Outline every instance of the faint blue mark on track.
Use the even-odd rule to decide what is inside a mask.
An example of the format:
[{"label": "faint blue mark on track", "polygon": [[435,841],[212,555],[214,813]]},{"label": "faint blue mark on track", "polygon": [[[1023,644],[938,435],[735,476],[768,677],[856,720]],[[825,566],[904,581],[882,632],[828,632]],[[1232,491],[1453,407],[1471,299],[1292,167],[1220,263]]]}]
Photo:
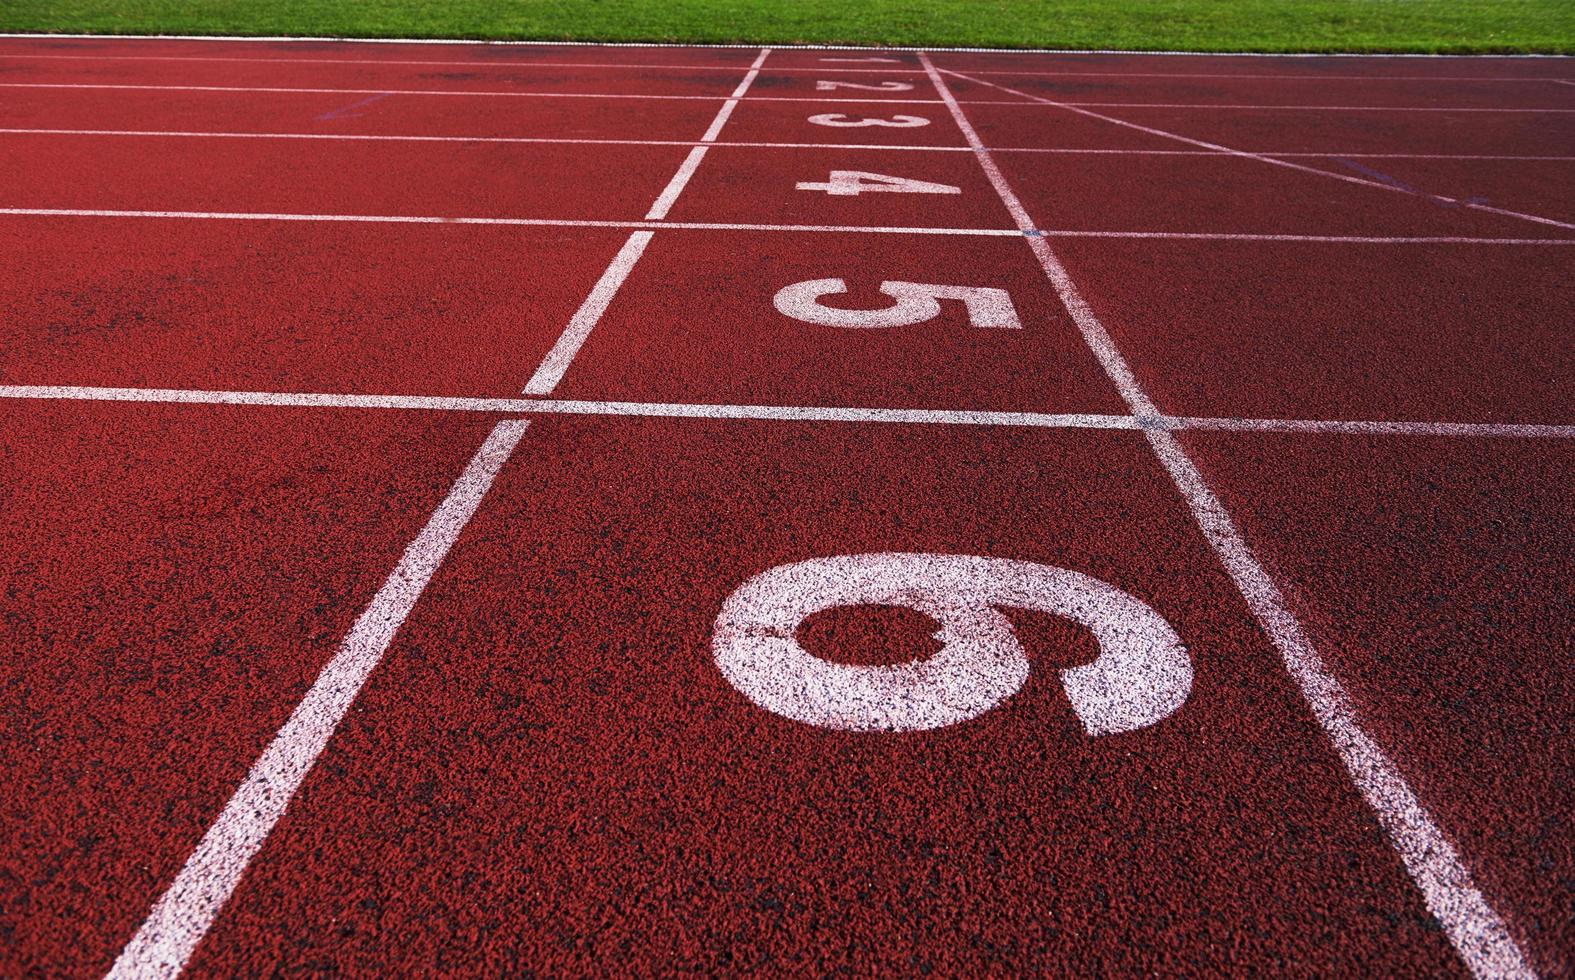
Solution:
[{"label": "faint blue mark on track", "polygon": [[1426,199],[1444,208],[1455,209],[1469,205],[1485,205],[1489,203],[1488,198],[1474,197],[1463,199],[1453,199],[1429,193],[1416,188],[1395,177],[1348,159],[1335,157],[1335,162],[1368,178],[1409,194]]},{"label": "faint blue mark on track", "polygon": [[325,121],[348,118],[355,118],[365,114],[355,111],[387,97],[394,93],[385,92],[372,95],[350,104],[324,113],[316,117],[316,121]]}]

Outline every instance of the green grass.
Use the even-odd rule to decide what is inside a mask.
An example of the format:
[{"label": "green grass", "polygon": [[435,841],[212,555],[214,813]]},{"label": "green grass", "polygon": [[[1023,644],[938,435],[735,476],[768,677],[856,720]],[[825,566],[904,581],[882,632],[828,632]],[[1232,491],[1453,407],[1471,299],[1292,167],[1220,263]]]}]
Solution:
[{"label": "green grass", "polygon": [[791,43],[806,42],[901,45],[1249,51],[1524,52],[1575,53],[1575,0],[0,0],[0,31],[432,37],[519,39]]}]

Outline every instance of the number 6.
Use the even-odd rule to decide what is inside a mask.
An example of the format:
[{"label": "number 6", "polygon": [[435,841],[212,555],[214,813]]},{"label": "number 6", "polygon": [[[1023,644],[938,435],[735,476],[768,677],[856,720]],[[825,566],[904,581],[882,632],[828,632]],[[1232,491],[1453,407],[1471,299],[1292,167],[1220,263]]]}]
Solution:
[{"label": "number 6", "polygon": [[[1126,732],[1152,725],[1172,714],[1190,695],[1192,664],[1178,636],[1161,615],[1140,600],[1104,582],[1067,569],[1020,561],[956,555],[884,553],[819,558],[772,568],[746,581],[726,600],[716,622],[712,642],[714,659],[727,681],[756,705],[787,718],[817,726],[851,731],[916,731],[942,727],[973,719],[1015,694],[1029,676],[1030,664],[1008,620],[997,607],[1031,609],[1065,617],[1089,629],[1100,646],[1094,662],[1060,671],[1061,682],[1073,709],[1090,736]],[[829,608],[862,604],[901,605],[939,621],[941,649],[928,660],[884,666],[858,666],[822,660],[803,650],[794,634],[806,617]]]}]

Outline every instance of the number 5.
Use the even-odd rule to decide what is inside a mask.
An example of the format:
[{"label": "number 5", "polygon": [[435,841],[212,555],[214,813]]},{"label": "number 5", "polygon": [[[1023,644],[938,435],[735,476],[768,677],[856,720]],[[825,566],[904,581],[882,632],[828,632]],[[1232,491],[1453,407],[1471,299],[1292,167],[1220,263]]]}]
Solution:
[{"label": "number 5", "polygon": [[[1177,634],[1160,614],[1139,599],[1100,580],[1067,569],[1020,561],[957,555],[884,553],[819,558],[772,568],[746,581],[725,602],[714,627],[712,649],[719,670],[738,691],[765,710],[811,725],[852,731],[914,731],[938,728],[973,719],[1015,694],[1027,679],[1031,665],[1000,607],[1036,610],[1071,619],[1089,630],[1100,647],[1094,662],[1060,671],[1062,686],[1085,730],[1094,736],[1135,730],[1162,721],[1188,699],[1193,675],[1191,661]],[[928,660],[884,666],[862,666],[830,662],[810,655],[795,639],[796,630],[807,616],[831,608],[864,604],[905,606],[938,621],[941,649]]]},{"label": "number 5", "polygon": [[881,284],[879,291],[896,299],[896,303],[881,310],[854,310],[829,307],[817,303],[820,297],[848,292],[845,280],[833,278],[800,282],[780,289],[774,296],[774,306],[784,315],[805,322],[826,326],[853,328],[881,328],[911,325],[928,321],[940,315],[940,299],[964,302],[971,326],[989,329],[1022,329],[1008,292],[1000,288],[954,286],[888,281]]}]

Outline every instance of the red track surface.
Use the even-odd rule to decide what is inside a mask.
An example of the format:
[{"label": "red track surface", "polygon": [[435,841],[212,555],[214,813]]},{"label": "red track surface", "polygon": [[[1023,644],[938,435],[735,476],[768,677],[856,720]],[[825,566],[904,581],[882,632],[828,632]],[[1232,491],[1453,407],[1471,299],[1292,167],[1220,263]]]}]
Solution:
[{"label": "red track surface", "polygon": [[[11,777],[0,812],[0,975],[173,975],[735,971],[1565,975],[1575,967],[1572,707],[1575,309],[1575,70],[1566,59],[1204,58],[963,53],[904,52],[0,38],[0,650],[0,762]],[[812,723],[787,716],[818,688],[779,666],[751,696],[723,664],[740,586],[770,569],[818,559],[897,553],[1007,559],[1083,575],[1101,597],[1060,616],[998,600],[1029,669],[1021,686],[927,731],[848,731],[861,710],[914,719],[921,695],[889,694]],[[838,676],[928,676],[993,622],[988,606],[956,612],[1001,566],[958,589],[846,600],[782,632]],[[834,324],[925,286],[983,288],[882,329]],[[883,174],[956,192],[826,194],[833,170]],[[1178,637],[1191,681],[1143,670],[1161,656],[1152,621]],[[998,670],[978,663],[944,695],[951,711]],[[1124,641],[1150,658],[1082,687]],[[1139,722],[1125,705],[1168,689],[1180,697]],[[814,311],[784,288],[841,279]],[[1334,423],[1405,423],[1354,435]],[[1012,93],[1083,107],[1145,131]]]}]

